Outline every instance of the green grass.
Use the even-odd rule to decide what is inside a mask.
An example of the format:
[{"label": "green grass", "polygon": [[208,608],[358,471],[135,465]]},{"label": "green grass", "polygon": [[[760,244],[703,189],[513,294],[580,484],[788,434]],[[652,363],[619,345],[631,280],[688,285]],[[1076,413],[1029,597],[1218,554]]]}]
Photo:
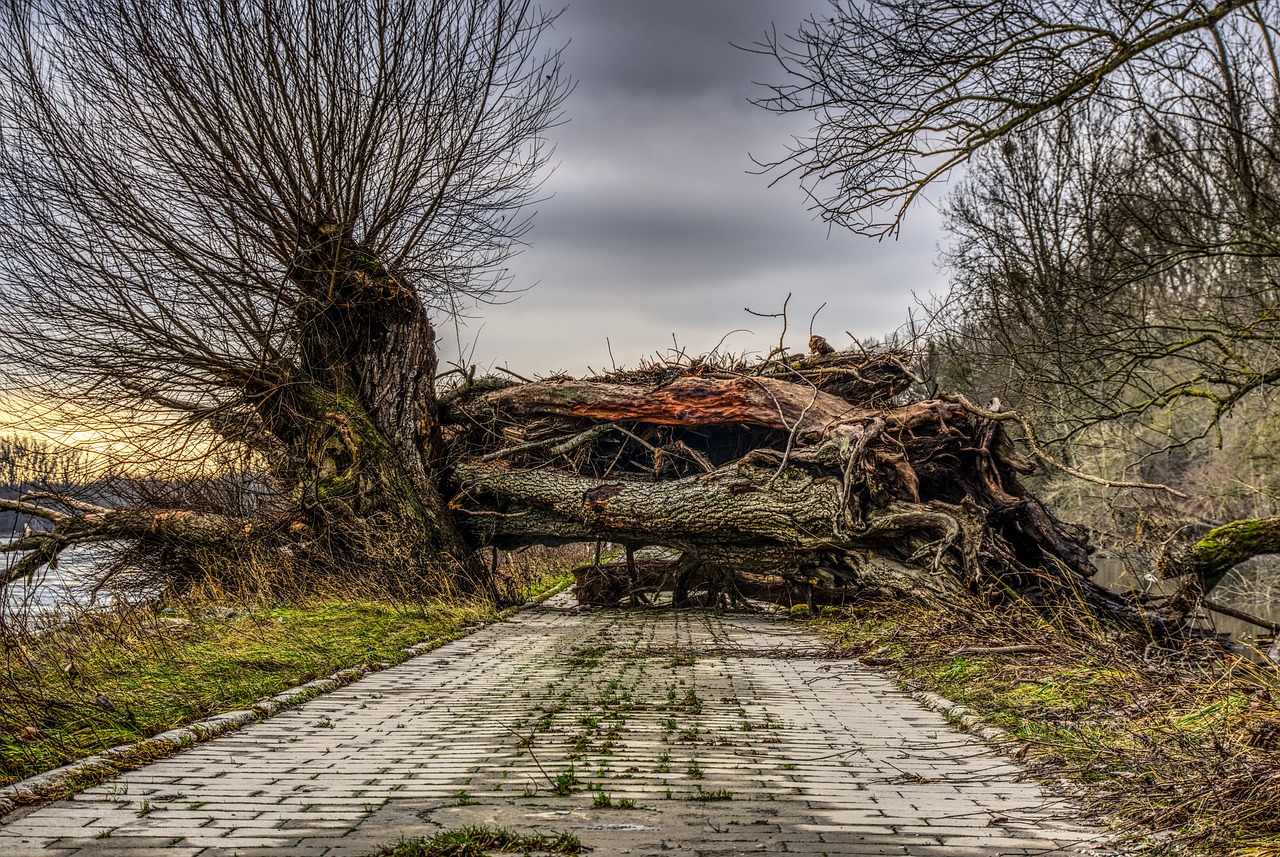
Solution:
[{"label": "green grass", "polygon": [[580,854],[585,850],[577,836],[566,832],[552,835],[540,834],[522,834],[511,830],[480,827],[469,827],[443,832],[429,838],[405,840],[376,852],[379,857],[483,857],[494,852],[527,854],[531,853]]},{"label": "green grass", "polygon": [[733,796],[732,792],[726,789],[704,790],[701,786],[697,786],[697,791],[689,794],[685,800],[696,802],[708,802],[729,801],[733,800]]},{"label": "green grass", "polygon": [[[98,615],[52,631],[4,640],[0,673],[0,785],[8,784],[121,744],[131,743],[221,712],[243,708],[260,699],[349,667],[403,661],[405,648],[427,641],[446,642],[470,625],[496,619],[496,609],[484,603],[447,603],[440,601],[409,605],[333,599],[302,605],[234,608],[206,602]],[[550,574],[536,583],[543,589],[564,581]]]},{"label": "green grass", "polygon": [[553,792],[559,796],[569,796],[579,784],[574,768],[571,764],[569,768],[555,776],[553,786]]},{"label": "green grass", "polygon": [[[982,719],[1011,733],[1010,751],[1049,777],[1070,779],[1086,789],[1088,804],[1134,833],[1165,831],[1155,851],[1258,857],[1280,854],[1280,695],[1280,675],[1236,656],[1145,661],[1142,638],[1112,633],[1066,616],[1053,621],[1031,610],[1009,605],[999,610],[971,604],[898,603],[866,606],[822,623],[823,630],[850,653],[878,666],[892,666],[907,687],[932,691],[977,713]],[[1044,651],[1014,655],[981,654],[983,648],[1034,644]]]}]

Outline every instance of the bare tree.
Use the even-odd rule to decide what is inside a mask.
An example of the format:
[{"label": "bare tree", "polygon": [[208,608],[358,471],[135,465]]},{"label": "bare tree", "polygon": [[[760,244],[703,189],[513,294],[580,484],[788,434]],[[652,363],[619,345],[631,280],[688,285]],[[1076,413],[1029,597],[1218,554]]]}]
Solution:
[{"label": "bare tree", "polygon": [[306,543],[335,562],[392,561],[410,577],[439,587],[483,585],[484,573],[442,507],[437,472],[441,456],[436,414],[434,334],[430,316],[491,295],[506,285],[500,264],[519,245],[549,149],[542,132],[557,121],[569,87],[555,51],[541,52],[537,44],[554,18],[527,0],[265,0],[255,3],[189,3],[182,0],[10,0],[5,4],[0,65],[0,327],[10,396],[124,421],[140,449],[194,460],[216,445],[239,447],[267,472]]},{"label": "bare tree", "polygon": [[1109,0],[1030,2],[1026,0],[869,0],[832,0],[829,15],[811,17],[794,35],[768,37],[754,49],[775,58],[786,76],[756,103],[775,112],[814,114],[817,124],[812,137],[797,138],[787,156],[764,164],[782,176],[797,175],[824,219],[871,235],[893,232],[919,194],[986,146],[1018,130],[1034,127],[1086,102],[1107,102],[1126,112],[1188,118],[1219,125],[1252,144],[1269,145],[1265,137],[1251,138],[1246,105],[1258,94],[1274,93],[1276,4],[1262,0],[1222,0],[1216,4],[1147,0],[1138,3]]}]

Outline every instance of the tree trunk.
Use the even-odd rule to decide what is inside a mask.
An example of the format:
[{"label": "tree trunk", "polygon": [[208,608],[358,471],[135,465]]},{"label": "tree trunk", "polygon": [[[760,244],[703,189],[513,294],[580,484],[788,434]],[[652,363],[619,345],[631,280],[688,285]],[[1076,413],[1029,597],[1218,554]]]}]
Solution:
[{"label": "tree trunk", "polygon": [[[826,355],[753,367],[665,367],[586,381],[567,379],[524,384],[476,383],[454,393],[444,413],[452,448],[456,494],[451,504],[472,540],[501,547],[596,540],[661,548],[675,557],[659,575],[651,559],[639,577],[644,599],[652,601],[660,584],[680,603],[699,590],[702,600],[765,597],[785,603],[835,603],[861,588],[978,592],[996,599],[1010,595],[1053,603],[1081,603],[1114,620],[1138,626],[1172,620],[1094,584],[1084,532],[1058,521],[1016,479],[1033,465],[1003,434],[999,424],[973,416],[958,404],[934,400],[889,404],[908,372],[888,370],[894,355]],[[608,565],[579,570],[580,598],[619,605],[635,597]],[[881,370],[882,386],[867,382],[869,365]],[[858,381],[834,387],[831,377]]]},{"label": "tree trunk", "polygon": [[224,438],[256,450],[280,496],[271,513],[255,521],[191,510],[70,508],[66,498],[47,497],[44,504],[27,502],[22,512],[51,521],[54,530],[15,540],[4,548],[28,553],[12,572],[22,577],[76,543],[123,539],[155,550],[170,567],[186,565],[199,574],[201,552],[219,539],[229,550],[248,543],[270,550],[287,548],[291,561],[308,563],[311,574],[365,568],[404,594],[477,592],[494,595],[491,573],[446,506],[441,490],[447,450],[441,435],[434,387],[436,363],[433,328],[418,293],[335,229],[319,227],[310,248],[289,272],[303,298],[290,308],[297,358],[242,382],[245,407],[230,417],[215,414],[212,425]]},{"label": "tree trunk", "polygon": [[333,562],[388,567],[430,591],[492,591],[491,575],[457,527],[441,495],[439,474],[445,463],[434,388],[436,367],[434,331],[418,293],[347,237],[320,226],[312,249],[293,267],[293,277],[305,297],[294,309],[305,376],[290,404],[297,412],[274,410],[263,417],[284,424],[278,435],[286,440],[288,468],[304,518],[322,537]]}]

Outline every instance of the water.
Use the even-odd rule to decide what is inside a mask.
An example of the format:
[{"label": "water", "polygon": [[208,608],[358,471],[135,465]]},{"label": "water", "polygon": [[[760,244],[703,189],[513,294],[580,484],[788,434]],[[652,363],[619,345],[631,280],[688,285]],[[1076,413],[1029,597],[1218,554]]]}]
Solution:
[{"label": "water", "polygon": [[108,547],[95,545],[71,548],[61,554],[56,568],[46,568],[27,579],[15,582],[5,587],[1,620],[10,627],[38,628],[60,623],[83,612],[105,609],[117,603],[117,595],[105,589],[95,590],[107,560]]},{"label": "water", "polygon": [[[1268,621],[1280,623],[1280,556],[1257,557],[1238,566],[1210,593],[1210,600]],[[1155,595],[1169,595],[1178,587],[1180,581],[1148,579],[1149,567],[1136,563],[1131,566],[1122,558],[1096,558],[1092,559],[1098,570],[1096,582],[1116,592],[1140,591]],[[1270,636],[1266,630],[1233,617],[1207,612],[1200,626],[1223,633],[1230,633],[1233,639],[1247,647],[1258,647],[1260,638],[1264,649]]]}]

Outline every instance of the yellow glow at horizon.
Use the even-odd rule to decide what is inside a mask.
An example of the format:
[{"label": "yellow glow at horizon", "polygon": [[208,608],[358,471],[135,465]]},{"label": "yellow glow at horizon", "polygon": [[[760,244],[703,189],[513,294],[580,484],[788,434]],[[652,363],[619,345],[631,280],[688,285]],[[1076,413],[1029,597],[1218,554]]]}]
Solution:
[{"label": "yellow glow at horizon", "polygon": [[94,465],[140,476],[175,470],[189,472],[209,469],[212,439],[189,429],[178,430],[179,414],[166,417],[147,413],[145,425],[141,416],[126,409],[111,413],[81,409],[65,404],[52,405],[18,397],[0,397],[0,433],[30,438],[82,454]]}]

